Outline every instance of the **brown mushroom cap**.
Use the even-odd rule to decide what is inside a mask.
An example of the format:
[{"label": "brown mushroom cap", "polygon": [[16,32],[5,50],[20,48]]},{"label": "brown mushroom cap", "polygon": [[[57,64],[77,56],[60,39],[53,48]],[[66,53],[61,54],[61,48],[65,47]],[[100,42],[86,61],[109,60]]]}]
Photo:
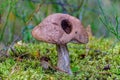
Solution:
[{"label": "brown mushroom cap", "polygon": [[82,24],[79,19],[76,18],[67,14],[56,13],[56,14],[49,15],[49,16],[44,19],[41,23],[32,30],[32,33],[33,37],[37,39],[37,40],[44,41],[49,43],[58,44],[65,44],[71,41],[73,41],[79,43],[87,43],[88,41],[88,35]]}]

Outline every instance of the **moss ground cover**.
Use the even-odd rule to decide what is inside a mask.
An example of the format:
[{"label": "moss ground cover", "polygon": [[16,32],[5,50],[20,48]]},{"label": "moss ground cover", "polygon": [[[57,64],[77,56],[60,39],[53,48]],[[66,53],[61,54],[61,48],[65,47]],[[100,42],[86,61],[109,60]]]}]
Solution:
[{"label": "moss ground cover", "polygon": [[[70,65],[73,72],[73,75],[70,75],[70,76],[56,69],[55,67],[57,63],[57,54],[56,50],[55,45],[41,42],[39,44],[37,43],[24,43],[20,44],[16,43],[13,48],[9,50],[9,54],[10,56],[6,58],[2,57],[0,59],[0,79],[5,80],[89,80],[119,80],[120,78],[120,42],[119,42],[115,44],[113,39],[107,39],[103,38],[95,39],[97,38],[92,38],[89,42],[89,43],[85,45],[73,44],[72,43],[68,44],[68,47],[70,55]],[[47,60],[48,64],[48,68],[46,69],[43,68],[45,67],[42,67],[41,61],[44,56]]]}]

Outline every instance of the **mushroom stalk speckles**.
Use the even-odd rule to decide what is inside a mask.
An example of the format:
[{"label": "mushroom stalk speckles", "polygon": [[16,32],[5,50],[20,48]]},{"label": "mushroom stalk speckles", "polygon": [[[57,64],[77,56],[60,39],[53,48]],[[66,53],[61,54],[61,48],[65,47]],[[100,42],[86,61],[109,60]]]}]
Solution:
[{"label": "mushroom stalk speckles", "polygon": [[58,54],[58,62],[57,67],[61,70],[69,74],[72,74],[72,72],[70,68],[70,65],[69,54],[66,44],[62,45],[64,44],[60,45],[56,45],[57,50]]}]

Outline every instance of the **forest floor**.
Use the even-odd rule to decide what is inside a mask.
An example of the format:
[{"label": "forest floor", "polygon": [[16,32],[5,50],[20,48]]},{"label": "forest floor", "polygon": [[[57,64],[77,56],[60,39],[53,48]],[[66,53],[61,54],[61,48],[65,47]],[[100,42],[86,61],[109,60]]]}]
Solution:
[{"label": "forest floor", "polygon": [[73,75],[67,75],[66,73],[62,72],[61,72],[56,68],[57,62],[57,54],[56,50],[55,45],[41,42],[39,44],[37,43],[25,43],[21,42],[21,41],[14,44],[7,52],[8,57],[3,57],[5,56],[0,57],[0,80],[119,80],[120,78],[120,42],[113,42],[116,40],[108,38],[107,39],[103,38],[95,39],[97,38],[91,38],[88,44],[77,44],[69,43],[68,46],[70,57],[70,64]]}]

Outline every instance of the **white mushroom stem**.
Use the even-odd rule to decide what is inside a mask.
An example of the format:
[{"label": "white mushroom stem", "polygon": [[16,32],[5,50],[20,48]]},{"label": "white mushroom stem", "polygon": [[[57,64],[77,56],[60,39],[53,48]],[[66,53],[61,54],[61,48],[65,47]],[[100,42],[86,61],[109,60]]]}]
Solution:
[{"label": "white mushroom stem", "polygon": [[70,68],[70,66],[69,53],[67,47],[67,45],[65,43],[64,45],[62,44],[58,45],[55,46],[57,46],[58,58],[58,62],[57,67],[61,70],[69,74],[72,74],[72,72]]}]

